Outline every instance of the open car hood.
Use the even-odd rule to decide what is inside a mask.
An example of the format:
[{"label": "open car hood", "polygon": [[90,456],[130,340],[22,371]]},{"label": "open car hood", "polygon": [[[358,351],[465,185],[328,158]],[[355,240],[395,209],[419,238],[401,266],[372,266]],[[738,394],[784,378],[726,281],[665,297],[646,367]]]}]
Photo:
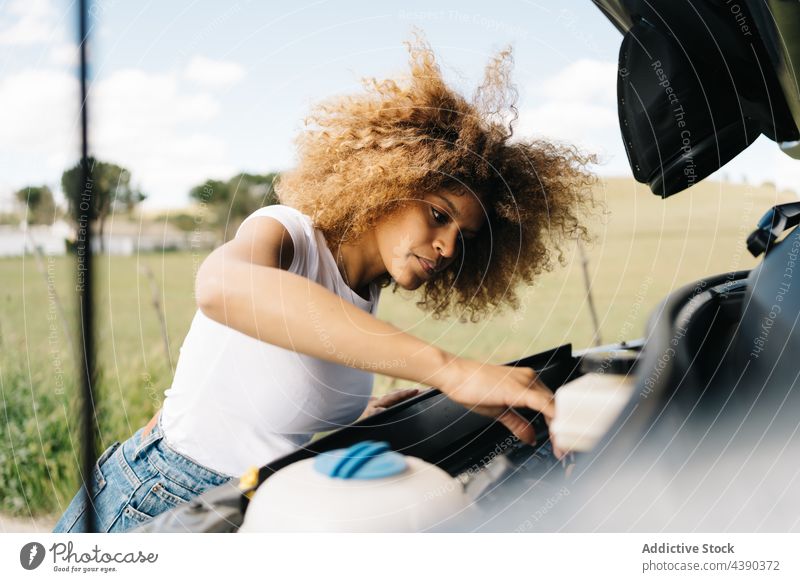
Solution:
[{"label": "open car hood", "polygon": [[780,144],[789,155],[799,158],[800,99],[796,71],[800,64],[800,3],[772,0],[593,0],[601,10],[624,35],[620,50],[617,89],[620,126],[626,152],[636,181],[649,184],[653,193],[666,197],[686,189],[716,171],[750,145],[761,133]]}]

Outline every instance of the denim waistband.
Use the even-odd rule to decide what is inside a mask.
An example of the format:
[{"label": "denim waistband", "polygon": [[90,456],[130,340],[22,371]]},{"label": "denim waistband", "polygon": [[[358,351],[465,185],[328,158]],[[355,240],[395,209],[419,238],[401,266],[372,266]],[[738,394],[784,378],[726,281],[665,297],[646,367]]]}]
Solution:
[{"label": "denim waistband", "polygon": [[[138,459],[142,451],[146,449],[151,444],[164,438],[164,433],[161,424],[161,409],[157,413],[157,421],[148,435],[137,444],[134,453],[134,459]],[[144,430],[143,428],[136,432],[140,433]]]},{"label": "denim waistband", "polygon": [[[233,476],[224,474],[206,466],[187,455],[175,449],[169,444],[163,429],[161,412],[159,411],[157,421],[149,435],[136,444],[133,455],[134,461],[143,458],[156,470],[168,478],[189,489],[194,489],[198,480],[207,484],[221,484],[233,478]],[[141,435],[142,429],[136,433]]]}]

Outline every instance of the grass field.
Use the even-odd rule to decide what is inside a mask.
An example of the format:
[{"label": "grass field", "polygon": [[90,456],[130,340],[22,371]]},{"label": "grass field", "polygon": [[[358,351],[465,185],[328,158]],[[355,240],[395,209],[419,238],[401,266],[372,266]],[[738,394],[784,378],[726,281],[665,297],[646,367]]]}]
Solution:
[{"label": "grass field", "polygon": [[[597,186],[596,198],[602,205],[591,224],[596,241],[586,249],[589,272],[604,343],[641,337],[648,314],[669,291],[705,275],[750,268],[756,261],[745,251],[744,240],[765,210],[773,204],[794,199],[793,193],[777,194],[773,188],[706,182],[663,202],[644,187],[627,179],[608,179]],[[74,364],[48,279],[56,290],[69,320],[74,320],[72,268],[68,258],[46,259],[40,270],[33,257],[0,260],[0,390],[2,401],[0,449],[0,511],[17,515],[54,514],[63,508],[78,488],[77,413]],[[182,253],[131,257],[98,257],[97,317],[101,399],[98,415],[103,445],[129,437],[159,407],[195,309],[192,290],[194,272],[204,256]],[[521,290],[522,304],[517,311],[500,313],[479,325],[429,319],[413,305],[413,296],[384,290],[378,315],[409,332],[463,356],[499,364],[567,342],[579,348],[592,344],[593,330],[587,305],[580,256],[570,248],[563,266],[542,277],[534,287]],[[141,270],[146,266],[153,272],[166,320],[169,349],[165,349],[148,279]],[[401,384],[378,375],[375,390],[382,393]]]}]

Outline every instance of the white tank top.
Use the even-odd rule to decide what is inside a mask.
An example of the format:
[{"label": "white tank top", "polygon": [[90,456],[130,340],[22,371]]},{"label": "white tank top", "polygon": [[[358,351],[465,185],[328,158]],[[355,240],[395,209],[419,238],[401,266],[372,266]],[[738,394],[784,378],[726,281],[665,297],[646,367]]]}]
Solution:
[{"label": "white tank top", "polygon": [[[172,386],[165,393],[161,421],[167,443],[179,452],[215,471],[237,477],[253,466],[261,466],[302,446],[317,432],[332,430],[355,421],[365,409],[372,390],[373,374],[302,354],[260,341],[210,319],[198,309],[182,346]],[[288,206],[274,205],[259,209],[248,217],[267,216],[276,219],[287,229],[294,246],[294,256],[289,271],[315,281],[359,308],[374,315],[377,309],[379,286],[370,284],[370,300],[363,299],[345,283],[321,232],[315,230],[309,217]],[[280,289],[265,294],[264,301],[280,301]]]}]

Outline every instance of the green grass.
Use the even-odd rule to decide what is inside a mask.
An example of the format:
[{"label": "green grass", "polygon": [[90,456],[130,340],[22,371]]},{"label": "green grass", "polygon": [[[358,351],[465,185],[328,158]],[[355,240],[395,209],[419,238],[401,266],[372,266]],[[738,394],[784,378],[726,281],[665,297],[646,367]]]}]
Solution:
[{"label": "green grass", "polygon": [[[61,299],[68,322],[76,319],[73,298],[75,283],[69,259],[60,257],[45,263],[41,274],[33,257],[0,260],[0,278],[4,283],[0,298],[0,391],[2,407],[0,422],[0,511],[18,514],[57,512],[64,507],[78,488],[78,475],[76,373],[69,343],[44,277],[49,277]],[[128,437],[160,407],[164,389],[169,387],[178,350],[195,309],[192,294],[193,273],[198,259],[189,253],[99,259],[96,311],[98,360],[100,364],[98,413],[101,447]],[[151,303],[150,281],[139,272],[145,263],[151,268],[160,283],[170,342],[170,354],[164,350],[157,314]]]},{"label": "green grass", "polygon": [[[641,337],[649,311],[670,291],[705,275],[752,267],[756,263],[743,248],[745,238],[767,207],[790,198],[787,192],[778,197],[772,189],[708,182],[663,202],[630,180],[610,179],[597,189],[597,199],[605,205],[592,224],[596,239],[587,249],[588,266],[604,343]],[[73,303],[74,281],[69,260],[61,257],[45,264],[43,276],[32,257],[0,260],[0,428],[0,511],[19,515],[59,513],[78,488],[77,413],[74,360],[44,279],[48,275],[61,298],[70,321],[76,316]],[[204,256],[182,253],[132,257],[98,257],[97,342],[101,372],[99,422],[102,446],[127,438],[156,411],[170,382],[180,346],[195,310],[192,290],[195,270]],[[564,265],[543,276],[533,288],[521,290],[522,307],[477,324],[432,320],[414,306],[413,295],[384,291],[378,316],[416,335],[465,357],[498,364],[569,342],[579,348],[591,345],[593,335],[579,255],[570,248]],[[167,321],[170,352],[165,351],[148,279],[140,271],[145,264],[154,272]],[[384,392],[404,384],[378,375],[375,392]]]}]

